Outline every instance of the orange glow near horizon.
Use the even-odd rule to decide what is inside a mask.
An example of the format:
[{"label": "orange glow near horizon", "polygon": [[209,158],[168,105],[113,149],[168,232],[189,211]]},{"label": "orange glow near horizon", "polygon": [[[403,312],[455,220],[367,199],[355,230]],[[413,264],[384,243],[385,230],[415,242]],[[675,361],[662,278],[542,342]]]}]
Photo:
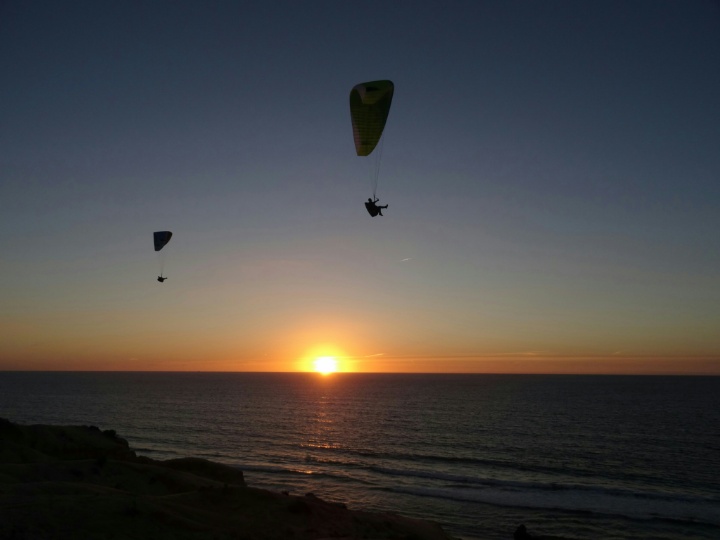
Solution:
[{"label": "orange glow near horizon", "polygon": [[[352,373],[463,373],[540,374],[627,375],[695,375],[720,376],[720,355],[609,355],[491,354],[472,356],[404,356],[388,354],[356,354],[353,348],[342,349],[332,344],[306,347],[304,355],[282,350],[278,355],[271,351],[238,356],[220,350],[214,354],[203,354],[197,349],[186,347],[184,351],[172,355],[172,360],[154,350],[139,354],[129,348],[97,353],[93,351],[66,351],[51,353],[47,346],[0,359],[0,371],[186,371],[209,372],[259,372]],[[321,358],[331,358],[335,360],[334,368],[322,367],[316,363]]]}]

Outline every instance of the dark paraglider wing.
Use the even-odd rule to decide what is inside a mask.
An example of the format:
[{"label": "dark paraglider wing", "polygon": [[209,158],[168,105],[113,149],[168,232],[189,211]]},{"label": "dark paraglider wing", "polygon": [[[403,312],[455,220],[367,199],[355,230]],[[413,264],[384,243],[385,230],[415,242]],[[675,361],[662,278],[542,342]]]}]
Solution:
[{"label": "dark paraglider wing", "polygon": [[389,112],[395,87],[389,79],[358,84],[352,90],[350,94],[350,107],[355,147],[358,156],[367,156],[374,150],[382,135]]},{"label": "dark paraglider wing", "polygon": [[169,242],[171,238],[173,233],[169,231],[158,231],[153,233],[154,247],[154,251],[159,251]]}]

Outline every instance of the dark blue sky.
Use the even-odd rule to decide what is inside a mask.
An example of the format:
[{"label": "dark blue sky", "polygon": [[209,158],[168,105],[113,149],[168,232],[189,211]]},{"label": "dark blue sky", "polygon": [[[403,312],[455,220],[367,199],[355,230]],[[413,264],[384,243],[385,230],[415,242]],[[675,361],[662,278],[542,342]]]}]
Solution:
[{"label": "dark blue sky", "polygon": [[[573,1],[541,2],[257,2],[7,1],[0,3],[0,351],[1,368],[273,369],[324,346],[348,356],[348,369],[370,369],[362,358],[382,358],[397,369],[461,369],[482,369],[487,358],[585,358],[583,366],[661,356],[684,359],[689,371],[720,370],[720,5],[711,1]],[[390,206],[384,218],[369,219],[361,204],[371,193],[366,160],[355,156],[348,107],[349,90],[359,82],[387,78],[395,82],[395,95],[385,134],[378,195]],[[176,233],[166,252],[166,284],[153,281],[160,264],[152,248],[152,231],[167,229]]]}]

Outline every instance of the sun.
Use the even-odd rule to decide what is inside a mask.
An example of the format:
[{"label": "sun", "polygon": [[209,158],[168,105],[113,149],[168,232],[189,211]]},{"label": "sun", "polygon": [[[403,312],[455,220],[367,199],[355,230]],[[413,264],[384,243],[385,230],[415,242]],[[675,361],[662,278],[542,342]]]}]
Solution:
[{"label": "sun", "polygon": [[331,356],[323,356],[315,359],[313,363],[315,371],[324,375],[328,375],[337,371],[337,362],[335,358]]}]

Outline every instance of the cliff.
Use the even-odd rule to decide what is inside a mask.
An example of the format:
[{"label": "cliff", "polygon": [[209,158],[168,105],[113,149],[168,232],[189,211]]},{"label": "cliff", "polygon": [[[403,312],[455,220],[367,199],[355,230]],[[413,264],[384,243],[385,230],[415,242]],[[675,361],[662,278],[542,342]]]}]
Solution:
[{"label": "cliff", "polygon": [[22,426],[0,418],[0,539],[36,540],[105,539],[215,539],[271,540],[276,539],[308,540],[336,538],[353,539],[450,540],[439,525],[388,513],[373,513],[349,509],[342,503],[324,501],[312,495],[296,496],[249,487],[245,483],[242,472],[232,467],[197,458],[158,461],[139,456],[112,430],[102,431],[94,426]]}]

